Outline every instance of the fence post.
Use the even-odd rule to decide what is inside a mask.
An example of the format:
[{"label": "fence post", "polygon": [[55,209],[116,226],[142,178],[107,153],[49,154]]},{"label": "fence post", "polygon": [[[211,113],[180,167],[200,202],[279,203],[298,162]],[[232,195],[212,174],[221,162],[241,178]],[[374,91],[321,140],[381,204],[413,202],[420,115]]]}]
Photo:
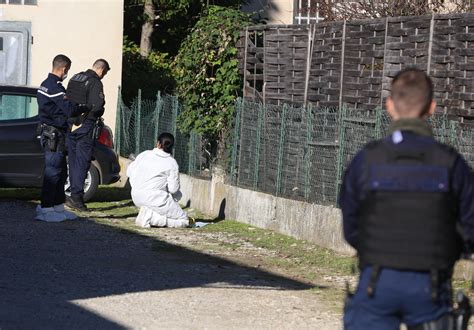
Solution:
[{"label": "fence post", "polygon": [[341,46],[342,50],[341,55],[341,65],[340,84],[339,104],[339,108],[342,108],[343,96],[344,87],[343,89],[344,75],[345,53],[345,47],[346,41],[345,43],[346,35],[346,20],[344,20],[343,25],[342,45]]},{"label": "fence post", "polygon": [[382,118],[383,112],[382,108],[376,107],[375,112],[376,112],[375,117],[375,139],[380,139],[382,136],[381,132]]},{"label": "fence post", "polygon": [[159,129],[160,117],[163,105],[163,104],[160,91],[158,91],[156,97],[155,117],[154,130],[154,138],[155,144],[157,140],[159,135]]},{"label": "fence post", "polygon": [[338,124],[339,130],[339,142],[337,160],[337,165],[336,190],[335,188],[336,193],[335,200],[337,205],[338,197],[341,183],[342,185],[342,180],[344,164],[345,140],[345,122],[347,114],[347,109],[345,105],[343,105],[342,109],[339,110],[339,126]]},{"label": "fence post", "polygon": [[247,61],[248,41],[248,36],[249,32],[248,31],[248,27],[246,27],[245,30],[245,39],[244,52],[244,56],[243,71],[244,69],[243,76],[243,87],[242,94],[245,99],[246,95],[247,77]]},{"label": "fence post", "polygon": [[[240,146],[242,146],[242,141],[241,141],[243,134],[242,135],[243,130],[243,126],[245,110],[245,99],[243,96],[242,101],[242,105],[240,113],[240,120],[239,127],[240,125],[239,142]],[[239,175],[237,176],[236,185],[238,186],[240,182],[240,171],[242,168],[241,163],[242,165],[242,151],[241,148],[238,157],[238,161]]]},{"label": "fence post", "polygon": [[445,143],[445,142],[447,138],[447,134],[446,134],[448,129],[447,124],[448,118],[446,113],[443,113],[442,116],[442,133],[440,137],[440,142]]},{"label": "fence post", "polygon": [[135,153],[137,156],[140,152],[140,147],[141,127],[141,108],[142,104],[141,93],[141,89],[139,89],[138,92],[138,105],[137,112],[135,118]]},{"label": "fence post", "polygon": [[306,66],[305,77],[304,95],[303,106],[306,107],[308,99],[309,81],[309,79],[311,71],[312,57],[313,51],[314,37],[316,28],[316,24],[311,25],[311,23],[308,28],[308,49]]},{"label": "fence post", "polygon": [[121,86],[118,86],[117,108],[116,116],[115,137],[115,150],[118,155],[121,156],[121,144],[122,126],[121,128],[122,122],[122,103],[123,103],[121,95]]},{"label": "fence post", "polygon": [[257,131],[255,151],[254,175],[254,179],[253,186],[255,190],[258,187],[259,169],[260,156],[261,142],[261,134],[265,109],[262,103],[260,103],[258,109],[258,114]]},{"label": "fence post", "polygon": [[[177,143],[178,138],[177,135],[177,119],[179,107],[179,102],[177,97],[175,95],[172,100],[172,113],[171,132],[175,138],[175,146]],[[176,148],[173,148],[173,156],[176,157]]]},{"label": "fence post", "polygon": [[383,59],[384,61],[382,72],[382,82],[381,86],[380,103],[380,107],[384,108],[382,107],[384,106],[383,99],[384,91],[384,87],[383,76],[384,78],[386,73],[385,69],[386,65],[385,60],[387,52],[387,43],[388,33],[389,21],[389,17],[386,17],[385,22],[385,24],[384,47]]},{"label": "fence post", "polygon": [[460,147],[456,145],[457,133],[457,128],[460,127],[456,121],[452,120],[450,122],[450,133],[449,137],[450,141],[450,145],[453,147]]},{"label": "fence post", "polygon": [[278,158],[277,174],[276,187],[276,196],[279,196],[281,192],[282,168],[283,166],[283,159],[285,136],[285,131],[286,115],[288,110],[288,106],[289,105],[285,104],[283,106],[281,118],[280,133],[279,141]]},{"label": "fence post", "polygon": [[431,18],[430,25],[429,43],[428,50],[428,54],[427,69],[426,71],[428,75],[430,75],[432,59],[433,38],[434,30],[434,25],[435,21],[434,20],[435,14],[433,13]]},{"label": "fence post", "polygon": [[188,155],[189,159],[188,164],[188,174],[192,176],[194,172],[196,167],[196,139],[197,137],[195,132],[191,131],[190,135],[190,139],[188,147]]},{"label": "fence post", "polygon": [[240,97],[236,101],[236,113],[234,125],[233,144],[232,148],[231,167],[231,184],[236,184],[237,172],[236,166],[237,158],[238,151],[237,151],[240,139],[240,124],[241,110],[243,105],[243,101]]},{"label": "fence post", "polygon": [[173,97],[172,110],[172,133],[175,137],[176,139],[177,125],[177,120],[179,104],[178,99],[177,97]]},{"label": "fence post", "polygon": [[311,168],[310,164],[312,153],[309,147],[309,143],[311,142],[312,134],[312,104],[310,103],[306,109],[305,107],[307,117],[306,118],[306,139],[304,149],[305,174],[305,183],[304,192],[305,200],[308,201],[310,193],[310,168]]}]

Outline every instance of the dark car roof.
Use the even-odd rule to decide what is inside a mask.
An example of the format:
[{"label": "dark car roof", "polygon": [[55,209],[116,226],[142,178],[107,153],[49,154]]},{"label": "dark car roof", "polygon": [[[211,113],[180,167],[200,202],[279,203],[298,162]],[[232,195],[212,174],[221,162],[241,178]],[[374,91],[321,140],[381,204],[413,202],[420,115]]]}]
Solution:
[{"label": "dark car roof", "polygon": [[4,93],[13,94],[27,95],[32,96],[36,96],[37,92],[37,87],[25,86],[2,85],[1,85],[0,86],[0,94]]}]

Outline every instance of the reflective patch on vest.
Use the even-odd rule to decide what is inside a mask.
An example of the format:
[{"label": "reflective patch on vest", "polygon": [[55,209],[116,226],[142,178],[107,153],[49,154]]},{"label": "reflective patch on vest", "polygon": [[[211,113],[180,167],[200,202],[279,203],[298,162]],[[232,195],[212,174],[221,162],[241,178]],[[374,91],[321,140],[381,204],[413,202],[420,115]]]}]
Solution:
[{"label": "reflective patch on vest", "polygon": [[449,189],[449,175],[448,168],[440,166],[430,165],[371,165],[369,175],[370,189],[374,191],[403,191],[436,192],[447,192]]},{"label": "reflective patch on vest", "polygon": [[402,142],[403,140],[403,136],[401,131],[398,130],[396,131],[392,134],[392,141],[394,144],[398,144]]}]

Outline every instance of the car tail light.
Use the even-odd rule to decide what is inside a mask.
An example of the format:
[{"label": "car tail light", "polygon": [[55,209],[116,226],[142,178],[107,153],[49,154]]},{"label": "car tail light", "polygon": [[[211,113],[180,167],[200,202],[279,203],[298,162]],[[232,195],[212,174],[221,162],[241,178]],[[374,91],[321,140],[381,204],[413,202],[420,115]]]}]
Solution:
[{"label": "car tail light", "polygon": [[105,127],[102,127],[98,138],[98,142],[110,148],[113,148],[113,135],[111,129],[107,126],[103,126]]}]

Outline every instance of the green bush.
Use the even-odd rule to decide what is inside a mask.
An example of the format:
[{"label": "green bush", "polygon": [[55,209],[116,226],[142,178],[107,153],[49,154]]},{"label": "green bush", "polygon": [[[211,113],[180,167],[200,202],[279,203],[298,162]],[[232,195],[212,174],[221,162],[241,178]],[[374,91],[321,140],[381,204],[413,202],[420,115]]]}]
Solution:
[{"label": "green bush", "polygon": [[180,116],[179,121],[180,129],[185,132],[195,131],[213,140],[221,141],[231,124],[235,108],[235,101],[241,90],[241,80],[238,70],[238,64],[236,44],[239,38],[240,31],[250,24],[250,17],[239,10],[215,6],[210,6],[196,24],[191,33],[184,41],[176,58],[174,70],[177,84],[177,91],[183,103],[183,111]]},{"label": "green bush", "polygon": [[175,86],[175,81],[172,74],[171,61],[166,54],[152,51],[148,57],[142,57],[140,54],[140,48],[134,43],[125,38],[123,48],[122,95],[125,103],[129,103],[137,94],[138,89],[142,89],[142,96],[145,98],[154,98],[158,90],[168,93],[172,93]]}]

